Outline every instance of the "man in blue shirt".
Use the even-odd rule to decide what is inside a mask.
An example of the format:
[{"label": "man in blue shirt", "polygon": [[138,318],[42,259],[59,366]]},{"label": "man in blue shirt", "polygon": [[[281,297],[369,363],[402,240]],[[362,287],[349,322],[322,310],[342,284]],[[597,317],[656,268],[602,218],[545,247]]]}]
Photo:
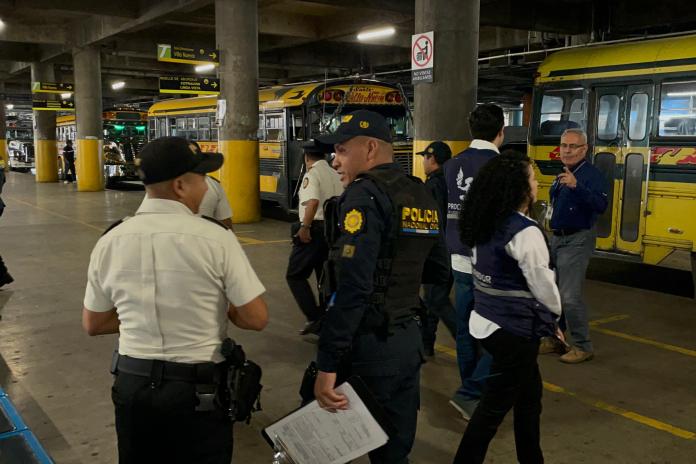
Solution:
[{"label": "man in blue shirt", "polygon": [[551,242],[551,259],[555,263],[564,316],[570,336],[571,350],[559,358],[563,363],[575,364],[593,359],[594,354],[589,335],[588,311],[582,297],[582,287],[592,251],[595,247],[596,233],[595,226],[598,216],[604,212],[608,205],[607,194],[608,188],[607,181],[603,174],[586,159],[587,147],[587,135],[580,129],[568,129],[561,135],[560,154],[564,169],[551,186],[550,195],[552,210],[550,225],[553,231]]}]

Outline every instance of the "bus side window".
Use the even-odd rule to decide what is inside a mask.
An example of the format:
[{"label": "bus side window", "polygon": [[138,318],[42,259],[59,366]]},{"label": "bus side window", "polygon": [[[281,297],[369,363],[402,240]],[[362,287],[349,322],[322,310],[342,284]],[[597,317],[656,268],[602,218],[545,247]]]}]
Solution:
[{"label": "bus side window", "polygon": [[696,81],[678,82],[670,83],[665,81],[662,85],[661,92],[659,120],[659,136],[672,137],[696,136]]},{"label": "bus side window", "polygon": [[305,140],[305,136],[304,123],[302,115],[302,109],[297,109],[289,112],[290,121],[291,135],[293,140]]},{"label": "bus side window", "polygon": [[628,136],[630,140],[640,141],[645,138],[647,126],[647,121],[648,95],[645,93],[636,93],[631,96],[630,107],[629,130]]},{"label": "bus side window", "polygon": [[609,141],[616,139],[618,135],[620,98],[616,95],[607,94],[601,96],[599,102],[599,108],[597,116],[597,134],[599,139]]}]

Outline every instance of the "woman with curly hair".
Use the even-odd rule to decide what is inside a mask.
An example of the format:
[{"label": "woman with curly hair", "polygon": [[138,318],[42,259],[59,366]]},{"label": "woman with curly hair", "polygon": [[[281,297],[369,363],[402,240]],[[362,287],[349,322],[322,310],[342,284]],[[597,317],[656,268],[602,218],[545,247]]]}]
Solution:
[{"label": "woman with curly hair", "polygon": [[540,444],[540,424],[542,383],[536,359],[541,336],[562,336],[555,323],[561,313],[560,297],[549,261],[549,253],[543,233],[535,221],[527,216],[537,196],[537,181],[529,158],[513,151],[507,151],[486,164],[476,177],[464,202],[461,217],[462,240],[473,249],[474,306],[469,323],[470,332],[492,356],[493,360],[483,395],[460,443],[454,464],[483,463],[489,444],[506,414],[514,407],[514,430],[518,462],[524,464],[538,464],[544,462]]}]

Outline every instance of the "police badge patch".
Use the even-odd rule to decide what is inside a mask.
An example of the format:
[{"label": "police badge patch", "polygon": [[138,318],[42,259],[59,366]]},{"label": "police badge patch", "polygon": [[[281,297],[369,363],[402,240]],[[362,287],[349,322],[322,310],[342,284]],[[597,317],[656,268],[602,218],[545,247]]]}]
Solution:
[{"label": "police badge patch", "polygon": [[353,235],[363,229],[364,223],[364,217],[362,212],[356,209],[351,209],[345,216],[343,220],[343,227],[345,231]]},{"label": "police badge patch", "polygon": [[305,189],[306,189],[309,183],[309,178],[307,177],[305,177],[302,184],[302,188]]}]

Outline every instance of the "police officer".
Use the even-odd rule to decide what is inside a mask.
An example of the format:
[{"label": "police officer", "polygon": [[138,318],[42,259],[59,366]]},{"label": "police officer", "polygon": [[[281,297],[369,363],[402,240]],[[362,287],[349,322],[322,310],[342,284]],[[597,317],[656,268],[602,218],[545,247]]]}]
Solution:
[{"label": "police officer", "polygon": [[223,162],[222,155],[193,152],[184,138],[164,137],[147,144],[140,153],[139,173],[148,194],[134,217],[116,223],[100,238],[91,254],[82,320],[88,335],[119,333],[119,349],[111,368],[116,376],[112,390],[120,463],[164,462],[181,463],[229,463],[232,455],[232,422],[214,401],[205,401],[224,381],[225,364],[221,352],[221,342],[227,331],[228,320],[241,329],[262,330],[268,322],[267,307],[261,295],[265,290],[250,265],[234,234],[217,221],[195,216],[206,190],[205,174],[219,169]]},{"label": "police officer", "polygon": [[342,117],[342,122],[334,133],[317,139],[322,143],[334,145],[335,155],[334,164],[346,189],[338,202],[339,237],[331,248],[329,262],[337,267],[338,280],[321,329],[317,360],[318,372],[314,391],[319,404],[329,410],[350,408],[345,396],[334,391],[339,365],[349,356],[350,374],[360,376],[383,407],[397,431],[384,446],[370,453],[371,463],[406,463],[414,439],[419,401],[419,376],[422,359],[422,344],[418,326],[415,322],[413,308],[417,307],[423,265],[439,234],[439,221],[436,203],[420,180],[407,176],[393,160],[390,127],[380,114],[365,110],[358,110]]},{"label": "police officer", "polygon": [[324,220],[323,205],[327,199],[339,195],[344,191],[338,173],[325,161],[325,148],[312,141],[303,146],[306,171],[299,190],[299,204],[298,208],[300,222],[293,225],[293,246],[289,259],[286,275],[286,281],[298,305],[304,314],[307,321],[300,334],[318,333],[325,306],[321,300],[318,305],[308,280],[313,271],[318,282],[322,267],[328,256],[328,247],[324,233]]},{"label": "police officer", "polygon": [[[208,188],[199,208],[199,215],[211,217],[218,220],[227,226],[231,230],[233,229],[232,218],[233,213],[225,191],[219,181],[215,178],[211,176],[206,176],[206,180]],[[189,141],[191,148],[195,151],[202,152],[199,144],[195,141]]]},{"label": "police officer", "polygon": [[64,183],[71,183],[75,180],[76,176],[75,165],[75,154],[74,149],[72,144],[72,140],[68,139],[65,144],[63,151],[63,155],[65,163],[64,166],[65,170],[64,175],[65,176]]}]

